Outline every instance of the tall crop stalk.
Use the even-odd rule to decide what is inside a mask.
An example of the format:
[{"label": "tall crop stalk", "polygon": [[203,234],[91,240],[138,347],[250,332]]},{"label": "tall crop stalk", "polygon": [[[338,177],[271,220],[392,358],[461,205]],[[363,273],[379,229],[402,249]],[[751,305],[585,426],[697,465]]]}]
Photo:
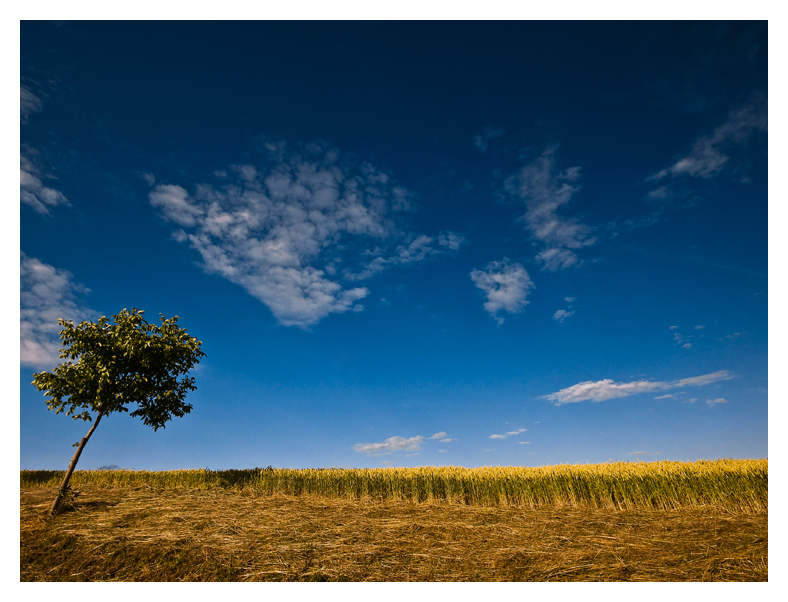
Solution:
[{"label": "tall crop stalk", "polygon": [[[312,494],[333,497],[353,498],[402,499],[418,502],[438,500],[472,505],[533,507],[546,504],[617,509],[650,508],[664,509],[713,504],[744,509],[762,510],[768,508],[768,460],[724,460],[689,462],[613,463],[590,465],[567,465],[536,467],[485,467],[479,468],[443,467],[357,469],[260,469],[213,471],[207,469],[151,472],[145,471],[73,471],[71,486],[93,485],[108,488],[146,485],[153,488],[204,488],[217,487],[246,489],[262,494],[284,493],[290,495]],[[20,471],[20,487],[55,487],[63,477],[63,471]]]}]

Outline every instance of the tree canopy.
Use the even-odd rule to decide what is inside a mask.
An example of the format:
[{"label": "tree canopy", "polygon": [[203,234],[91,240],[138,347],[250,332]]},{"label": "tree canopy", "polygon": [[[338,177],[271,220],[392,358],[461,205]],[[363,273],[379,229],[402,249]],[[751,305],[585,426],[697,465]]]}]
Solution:
[{"label": "tree canopy", "polygon": [[32,384],[46,394],[48,408],[58,413],[64,411],[74,419],[91,420],[90,411],[102,416],[115,412],[128,412],[128,404],[137,404],[130,415],[141,419],[156,431],[173,417],[181,417],[190,412],[193,406],[184,402],[187,392],[196,389],[193,378],[185,375],[205,354],[200,350],[201,343],[176,324],[178,316],[167,319],[161,314],[160,325],[149,324],[143,317],[144,310],[123,310],[111,320],[103,316],[95,323],[86,321],[74,326],[73,321],[60,320],[62,347],[60,357],[67,360],[52,371],[35,374]]}]

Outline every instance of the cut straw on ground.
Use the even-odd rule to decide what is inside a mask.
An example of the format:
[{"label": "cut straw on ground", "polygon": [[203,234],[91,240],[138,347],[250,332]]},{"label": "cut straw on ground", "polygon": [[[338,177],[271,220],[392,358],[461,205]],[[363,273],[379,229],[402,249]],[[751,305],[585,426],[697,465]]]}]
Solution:
[{"label": "cut straw on ground", "polygon": [[768,522],[766,512],[736,512],[716,507],[626,510],[582,508],[481,507],[439,502],[416,503],[397,500],[364,500],[306,495],[294,496],[215,488],[154,490],[149,487],[109,489],[86,486],[68,511],[46,522],[40,519],[52,493],[45,489],[22,490],[20,574],[21,581],[766,581],[768,577]]}]

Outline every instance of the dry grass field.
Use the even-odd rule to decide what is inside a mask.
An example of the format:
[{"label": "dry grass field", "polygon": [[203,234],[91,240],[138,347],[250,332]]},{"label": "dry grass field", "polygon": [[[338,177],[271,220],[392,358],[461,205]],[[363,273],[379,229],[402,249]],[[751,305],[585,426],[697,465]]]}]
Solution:
[{"label": "dry grass field", "polygon": [[57,488],[41,478],[36,486],[23,476],[20,492],[20,580],[28,581],[768,581],[768,511],[765,499],[743,503],[694,503],[677,507],[619,506],[599,507],[581,502],[518,505],[510,504],[470,504],[456,498],[423,500],[267,492],[251,487],[168,487],[92,484],[84,477],[77,498],[60,514],[46,521],[45,512]]}]

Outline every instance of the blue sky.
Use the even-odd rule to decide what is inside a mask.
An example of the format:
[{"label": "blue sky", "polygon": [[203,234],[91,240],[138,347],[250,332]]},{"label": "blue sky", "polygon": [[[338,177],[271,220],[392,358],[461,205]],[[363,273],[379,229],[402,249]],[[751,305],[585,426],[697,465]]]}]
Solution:
[{"label": "blue sky", "polygon": [[43,395],[29,384],[34,373],[58,365],[57,318],[84,320],[141,307],[150,321],[175,314],[208,354],[196,369],[192,413],[155,433],[126,414],[104,419],[79,460],[82,469],[112,465],[137,469],[451,465],[476,466],[768,457],[768,334],[767,25],[751,22],[398,22],[230,23],[22,22],[20,40],[20,468],[63,469],[89,425],[47,411]]}]

